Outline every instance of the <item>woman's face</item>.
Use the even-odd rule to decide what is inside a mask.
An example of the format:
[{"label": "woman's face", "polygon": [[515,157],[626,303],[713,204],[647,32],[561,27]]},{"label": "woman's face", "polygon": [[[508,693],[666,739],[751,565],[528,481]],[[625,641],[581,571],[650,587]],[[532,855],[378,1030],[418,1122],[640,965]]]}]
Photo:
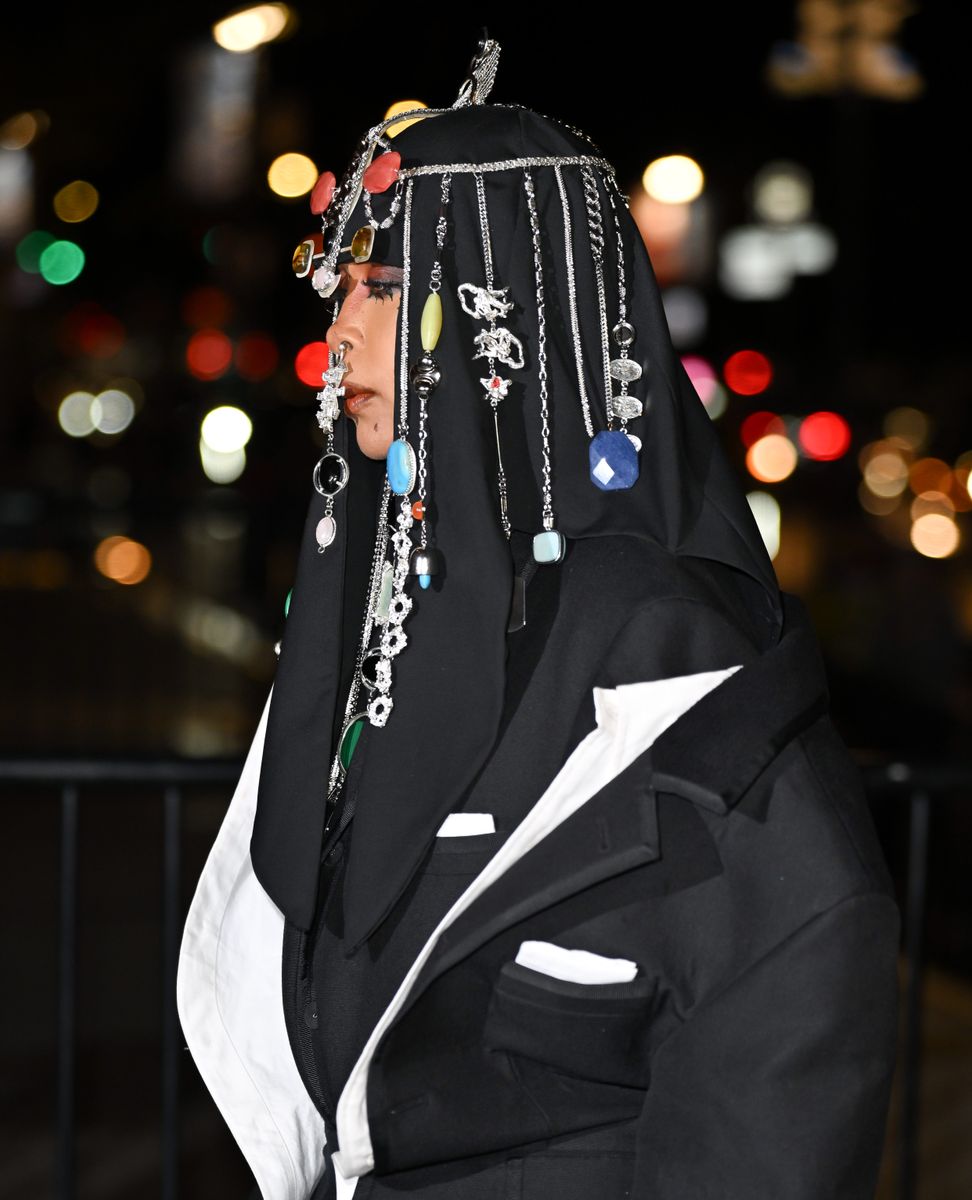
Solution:
[{"label": "woman's face", "polygon": [[341,278],[337,291],[341,303],[337,318],[327,331],[326,342],[336,354],[342,341],[346,342],[343,410],[355,426],[358,447],[368,458],[384,460],[394,436],[395,354],[397,319],[401,301],[403,269],[374,262],[342,264],[338,268]]}]

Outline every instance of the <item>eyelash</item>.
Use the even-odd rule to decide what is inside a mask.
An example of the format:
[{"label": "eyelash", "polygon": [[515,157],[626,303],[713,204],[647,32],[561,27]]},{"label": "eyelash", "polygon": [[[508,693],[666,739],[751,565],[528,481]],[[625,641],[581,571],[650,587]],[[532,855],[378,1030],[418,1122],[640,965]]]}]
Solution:
[{"label": "eyelash", "polygon": [[[392,280],[385,280],[376,278],[362,280],[363,285],[369,290],[370,294],[369,298],[379,300],[383,302],[402,290],[402,284]],[[341,282],[336,290],[345,299],[348,291],[345,284]]]}]

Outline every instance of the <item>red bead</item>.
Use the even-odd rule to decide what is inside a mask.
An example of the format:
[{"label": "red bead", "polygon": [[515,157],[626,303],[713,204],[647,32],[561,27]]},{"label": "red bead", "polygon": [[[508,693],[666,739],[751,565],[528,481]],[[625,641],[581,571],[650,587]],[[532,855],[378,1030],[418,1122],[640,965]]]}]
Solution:
[{"label": "red bead", "polygon": [[326,210],[331,200],[336,184],[336,178],[333,172],[325,171],[320,176],[311,193],[310,206],[312,213],[319,215]]},{"label": "red bead", "polygon": [[422,500],[414,501],[411,507],[411,511],[413,518],[420,520],[424,518],[425,509]]},{"label": "red bead", "polygon": [[391,151],[383,154],[373,160],[364,173],[362,181],[364,187],[368,192],[373,194],[383,192],[397,180],[402,156],[397,152]]}]

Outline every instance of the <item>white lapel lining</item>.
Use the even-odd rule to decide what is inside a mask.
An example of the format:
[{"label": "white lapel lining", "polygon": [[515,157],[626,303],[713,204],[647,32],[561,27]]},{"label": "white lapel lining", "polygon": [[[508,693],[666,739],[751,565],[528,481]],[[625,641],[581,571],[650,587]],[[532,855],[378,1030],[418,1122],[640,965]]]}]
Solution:
[{"label": "white lapel lining", "polygon": [[339,1151],[332,1156],[340,1177],[354,1178],[373,1170],[374,1158],[367,1112],[367,1079],[376,1046],[403,1005],[416,978],[434,948],[441,932],[507,869],[645,751],[663,731],[703,697],[740,668],[741,664],[720,670],[624,685],[611,689],[593,688],[596,728],[579,743],[545,791],[494,856],[443,917],[423,947],[369,1037],[341,1093],[336,1111]]},{"label": "white lapel lining", "polygon": [[[285,919],[254,875],[249,850],[270,700],[269,694],[234,794],[200,876],[184,928],[177,974],[177,1006],[186,1041],[201,1075],[250,1166],[264,1200],[306,1200],[324,1171],[324,1124],[299,1075],[286,1030],[282,999],[282,943]],[[338,1200],[347,1200],[357,1183],[338,1177]]]}]

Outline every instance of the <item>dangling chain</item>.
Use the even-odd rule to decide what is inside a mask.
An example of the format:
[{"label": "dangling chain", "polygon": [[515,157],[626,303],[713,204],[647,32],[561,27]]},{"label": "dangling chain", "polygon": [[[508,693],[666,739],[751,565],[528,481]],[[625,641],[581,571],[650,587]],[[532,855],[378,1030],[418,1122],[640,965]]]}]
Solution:
[{"label": "dangling chain", "polygon": [[604,236],[600,205],[593,170],[585,165],[581,168],[584,184],[591,245],[597,288],[605,393],[607,428],[613,430],[614,415],[613,404],[613,392],[610,370],[610,358],[604,277]]},{"label": "dangling chain", "polygon": [[524,169],[524,182],[530,218],[536,280],[539,329],[538,350],[538,370],[542,423],[543,457],[543,528],[548,531],[554,529],[554,517],[552,505],[550,453],[549,438],[550,433],[547,392],[545,311],[544,307],[542,265],[540,254],[540,241],[539,226],[535,203],[533,180],[529,170]]},{"label": "dangling chain", "polygon": [[584,377],[583,356],[576,297],[576,287],[573,252],[571,215],[561,170],[561,165],[557,164],[554,170],[561,199],[564,222],[565,252],[568,274],[568,299],[575,352],[575,361],[583,416],[586,430],[589,438],[594,438],[594,431]]},{"label": "dangling chain", "polygon": [[362,677],[363,663],[369,652],[367,648],[371,639],[373,626],[378,605],[378,595],[381,585],[389,532],[387,513],[390,488],[386,477],[382,496],[378,507],[376,539],[370,574],[365,615],[358,648],[356,663],[348,695],[341,729],[329,776],[328,803],[333,804],[344,781],[344,771],[341,761],[341,748],[347,730],[353,719],[365,715],[356,711]]},{"label": "dangling chain", "polygon": [[[500,515],[505,536],[509,541],[511,534],[511,526],[508,516],[507,483],[502,458],[498,422],[498,404],[508,391],[508,381],[500,379],[496,372],[495,354],[491,352],[496,345],[494,304],[489,316],[492,338],[489,342],[487,357],[489,368],[489,378],[484,382],[493,414],[498,469],[497,478],[500,506]],[[482,174],[477,172],[475,178],[479,216],[483,244],[486,287],[488,295],[494,294],[492,251],[484,186]],[[505,309],[507,303],[499,299],[500,305]],[[503,295],[508,289],[502,289]]]}]

